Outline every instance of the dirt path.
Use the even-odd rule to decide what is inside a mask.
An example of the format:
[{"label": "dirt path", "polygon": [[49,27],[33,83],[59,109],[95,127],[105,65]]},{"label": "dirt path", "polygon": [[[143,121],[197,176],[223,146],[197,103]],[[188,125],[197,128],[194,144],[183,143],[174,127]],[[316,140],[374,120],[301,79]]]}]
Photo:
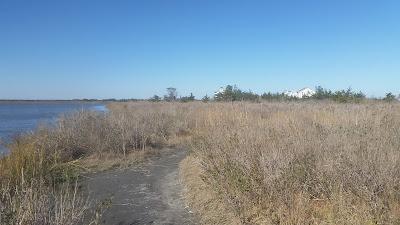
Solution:
[{"label": "dirt path", "polygon": [[103,201],[111,200],[110,206],[103,214],[101,218],[101,224],[110,225],[134,225],[139,224],[192,225],[196,224],[193,217],[183,202],[182,189],[178,175],[179,163],[185,156],[187,152],[180,150],[166,150],[159,156],[154,158],[147,163],[139,167],[122,170],[114,170],[93,174],[85,181],[84,188],[86,185],[93,206]]}]

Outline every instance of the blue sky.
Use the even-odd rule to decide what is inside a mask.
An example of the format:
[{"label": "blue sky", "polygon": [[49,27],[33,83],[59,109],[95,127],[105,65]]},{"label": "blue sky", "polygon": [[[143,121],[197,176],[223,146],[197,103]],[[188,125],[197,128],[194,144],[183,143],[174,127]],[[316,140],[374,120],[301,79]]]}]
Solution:
[{"label": "blue sky", "polygon": [[38,1],[0,0],[0,98],[27,99],[116,98],[147,98],[155,94],[163,95],[166,87],[174,86],[182,96],[192,92],[199,97],[210,94],[221,86],[228,84],[237,84],[240,88],[261,93],[265,91],[280,91],[320,85],[332,89],[351,87],[356,90],[362,90],[370,96],[381,96],[386,92],[400,93],[400,1],[352,0],[323,1],[319,0],[240,1],[194,0],[93,1],[87,0],[73,1]]}]

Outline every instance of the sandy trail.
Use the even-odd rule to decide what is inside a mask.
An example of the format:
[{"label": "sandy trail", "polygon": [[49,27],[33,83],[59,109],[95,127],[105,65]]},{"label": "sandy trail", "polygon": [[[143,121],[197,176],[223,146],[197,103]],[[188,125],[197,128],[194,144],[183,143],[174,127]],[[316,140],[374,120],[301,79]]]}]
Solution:
[{"label": "sandy trail", "polygon": [[[188,225],[196,225],[194,217],[185,206],[182,194],[182,188],[179,179],[179,163],[186,155],[186,151],[180,150],[163,150],[161,155],[138,167],[122,170],[114,170],[92,174],[84,181],[83,186],[90,198],[93,208],[101,202],[109,200],[110,206],[102,215],[101,220],[101,224],[110,225],[137,225],[141,224]],[[92,215],[87,217],[94,217]]]}]

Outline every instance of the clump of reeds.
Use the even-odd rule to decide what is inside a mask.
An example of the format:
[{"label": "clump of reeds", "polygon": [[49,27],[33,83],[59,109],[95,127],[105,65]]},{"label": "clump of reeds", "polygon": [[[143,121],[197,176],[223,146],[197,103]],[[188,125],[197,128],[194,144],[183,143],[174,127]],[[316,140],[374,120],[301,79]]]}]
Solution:
[{"label": "clump of reeds", "polygon": [[114,104],[110,105],[111,110],[107,113],[86,112],[77,112],[60,118],[55,128],[48,133],[46,142],[41,144],[51,149],[56,149],[58,154],[61,158],[70,160],[90,155],[101,157],[105,155],[124,156],[134,151],[143,150],[150,147],[155,148],[164,146],[170,139],[176,136],[179,132],[188,130],[188,120],[185,119],[187,115],[184,107],[163,103],[144,103],[138,103]]},{"label": "clump of reeds", "polygon": [[79,224],[81,221],[88,204],[77,192],[77,186],[76,184],[72,187],[68,185],[64,185],[56,188],[51,188],[40,180],[31,180],[30,184],[22,182],[22,184],[17,186],[12,186],[9,184],[2,184],[0,192],[0,224],[43,225],[68,225]]},{"label": "clump of reeds", "polygon": [[[60,161],[57,160],[51,152],[46,152],[41,148],[36,143],[38,137],[34,135],[26,135],[15,140],[10,146],[10,153],[6,156],[0,159],[0,224],[42,224],[49,225],[76,224],[81,221],[82,216],[86,209],[86,202],[77,192],[77,185],[71,181],[78,181],[64,171],[66,171],[67,167],[57,172],[56,167],[63,167]],[[66,178],[69,182],[60,182],[60,176]]]}]

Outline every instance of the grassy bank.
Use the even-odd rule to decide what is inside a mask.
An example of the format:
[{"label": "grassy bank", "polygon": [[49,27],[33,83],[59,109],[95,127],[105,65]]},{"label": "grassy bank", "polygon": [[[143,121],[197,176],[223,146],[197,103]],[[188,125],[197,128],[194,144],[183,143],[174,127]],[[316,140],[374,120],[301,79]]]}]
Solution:
[{"label": "grassy bank", "polygon": [[144,102],[133,104],[109,104],[110,112],[105,114],[87,111],[82,111],[62,116],[56,124],[43,126],[31,134],[27,134],[15,139],[9,146],[10,154],[0,160],[0,224],[79,224],[87,207],[87,200],[82,198],[77,191],[77,184],[80,174],[88,170],[105,168],[134,163],[143,159],[146,155],[156,153],[162,146],[180,143],[184,138],[190,125],[187,116],[189,105],[182,106],[173,106],[169,104],[153,104]]}]

